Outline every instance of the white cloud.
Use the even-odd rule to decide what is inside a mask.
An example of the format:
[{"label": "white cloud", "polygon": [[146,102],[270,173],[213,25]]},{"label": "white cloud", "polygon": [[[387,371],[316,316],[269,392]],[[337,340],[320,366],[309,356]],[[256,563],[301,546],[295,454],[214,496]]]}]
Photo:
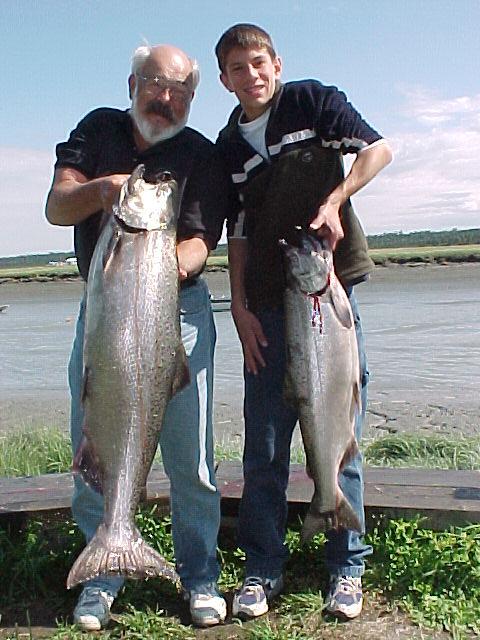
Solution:
[{"label": "white cloud", "polygon": [[391,230],[407,231],[425,229],[436,230],[457,227],[480,227],[480,169],[478,161],[478,151],[480,143],[480,95],[470,97],[465,96],[448,100],[436,98],[424,91],[416,90],[406,94],[406,104],[402,110],[404,114],[410,114],[401,127],[407,132],[394,134],[390,139],[395,153],[394,162],[353,199],[367,233],[379,233]]},{"label": "white cloud", "polygon": [[0,200],[3,212],[1,224],[0,243],[0,256],[19,255],[53,251],[72,250],[73,244],[71,228],[54,227],[45,220],[44,211],[46,196],[52,180],[54,160],[53,154],[43,151],[21,148],[0,147],[0,171],[2,178],[0,185]]},{"label": "white cloud", "polygon": [[480,94],[472,96],[462,96],[451,99],[443,99],[420,87],[410,88],[404,86],[400,88],[400,92],[403,93],[406,100],[406,104],[403,110],[404,114],[415,119],[419,122],[428,126],[433,126],[437,124],[450,123],[455,121],[459,122],[463,120],[476,122],[478,127],[480,112]]}]

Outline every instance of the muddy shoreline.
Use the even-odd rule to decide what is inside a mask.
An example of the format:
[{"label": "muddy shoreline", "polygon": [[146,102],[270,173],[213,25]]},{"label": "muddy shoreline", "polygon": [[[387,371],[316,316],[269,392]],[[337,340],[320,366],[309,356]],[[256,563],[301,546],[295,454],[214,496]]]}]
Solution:
[{"label": "muddy shoreline", "polygon": [[[445,256],[441,256],[433,258],[416,257],[402,258],[388,257],[380,260],[372,256],[376,268],[380,269],[384,268],[421,267],[439,267],[474,264],[480,263],[480,255],[473,253],[465,257]],[[57,282],[61,281],[66,282],[77,282],[81,280],[81,275],[64,274],[32,275],[2,276],[0,271],[0,285],[4,283],[19,282]],[[216,266],[212,265],[205,268],[205,275],[216,273],[228,273],[228,266]]]},{"label": "muddy shoreline", "polygon": [[[430,433],[446,435],[450,437],[480,435],[479,405],[474,397],[465,397],[460,393],[458,399],[445,398],[426,389],[418,388],[415,393],[399,395],[393,385],[383,387],[373,376],[369,389],[369,400],[363,439],[371,440],[385,435],[407,433],[426,434]],[[67,431],[69,422],[69,403],[68,392],[55,389],[47,390],[43,389],[42,394],[19,392],[0,392],[0,434],[22,426],[29,428],[36,426],[57,427]],[[243,386],[240,380],[233,393],[231,387],[224,392],[218,384],[215,391],[214,420],[216,441],[220,448],[241,450],[243,443],[243,420],[242,416]],[[224,268],[215,268],[207,270],[204,275],[214,298],[229,297],[228,271]],[[431,272],[444,270],[445,266],[417,264],[410,266],[379,267],[374,273],[380,278],[394,270],[403,278],[418,270]],[[466,267],[473,278],[479,264]],[[447,270],[453,274],[459,265],[449,264]],[[300,446],[300,436],[297,428],[294,442]],[[74,322],[74,318],[68,318],[68,322]]]}]

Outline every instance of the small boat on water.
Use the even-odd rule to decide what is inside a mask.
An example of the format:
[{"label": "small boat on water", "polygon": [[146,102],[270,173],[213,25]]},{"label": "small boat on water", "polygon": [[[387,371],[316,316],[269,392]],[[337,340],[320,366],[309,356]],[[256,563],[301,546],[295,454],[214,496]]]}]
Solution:
[{"label": "small boat on water", "polygon": [[0,305],[0,313],[6,311],[4,310],[8,309],[9,305],[7,304],[3,305]]}]

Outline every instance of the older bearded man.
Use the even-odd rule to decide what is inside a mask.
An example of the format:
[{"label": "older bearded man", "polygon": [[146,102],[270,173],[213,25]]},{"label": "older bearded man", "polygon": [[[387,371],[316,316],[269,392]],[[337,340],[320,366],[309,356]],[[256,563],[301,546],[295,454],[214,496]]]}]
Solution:
[{"label": "older bearded man", "polygon": [[[74,225],[75,247],[80,273],[86,281],[94,248],[104,223],[118,197],[120,187],[137,164],[144,163],[147,176],[168,170],[177,180],[182,197],[177,231],[182,339],[188,356],[192,382],[169,403],[160,439],[164,467],[171,481],[172,530],[177,567],[194,622],[203,627],[223,622],[226,612],[225,602],[217,590],[218,566],[216,555],[216,543],[220,517],[219,495],[214,478],[212,419],[213,358],[215,331],[207,286],[200,276],[210,249],[215,247],[221,233],[226,203],[215,187],[223,181],[223,169],[217,165],[212,155],[213,145],[199,133],[185,126],[199,77],[197,65],[182,51],[170,45],[159,45],[153,47],[141,46],[134,52],[129,83],[131,109],[124,111],[108,108],[97,109],[88,114],[71,133],[68,141],[58,144],[54,178],[46,206],[46,218],[54,225]],[[74,612],[74,620],[83,630],[99,630],[108,623],[112,603],[123,583],[121,578],[102,576],[85,584]],[[81,440],[83,417],[81,398],[85,300],[82,299],[69,367],[69,381],[71,393],[71,434],[73,453]],[[77,476],[72,504],[74,518],[88,541],[103,518],[103,499]]]}]

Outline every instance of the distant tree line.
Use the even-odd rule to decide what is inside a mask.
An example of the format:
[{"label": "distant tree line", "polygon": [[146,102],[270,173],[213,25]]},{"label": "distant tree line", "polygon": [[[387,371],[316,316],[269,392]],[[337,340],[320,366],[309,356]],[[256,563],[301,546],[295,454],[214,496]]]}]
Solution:
[{"label": "distant tree line", "polygon": [[[427,231],[411,232],[405,233],[401,231],[367,236],[369,248],[394,248],[407,247],[440,246],[480,244],[480,229],[455,229],[440,231]],[[217,256],[223,256],[227,254],[227,246],[222,244],[211,254]]]},{"label": "distant tree line", "polygon": [[44,254],[36,254],[16,256],[6,257],[0,257],[0,266],[5,268],[22,266],[27,267],[31,267],[48,265],[49,262],[65,262],[67,258],[74,257],[74,253],[70,251],[71,252],[52,252]]},{"label": "distant tree line", "polygon": [[[455,229],[440,231],[422,231],[405,233],[401,231],[367,236],[369,248],[389,248],[435,246],[480,244],[480,228],[466,229]],[[35,266],[46,265],[50,262],[64,262],[67,258],[75,256],[72,252],[52,252],[44,254],[37,254],[7,257],[0,257],[0,267]],[[220,244],[211,254],[215,256],[225,256],[227,252],[227,244]]]},{"label": "distant tree line", "polygon": [[402,231],[368,236],[368,244],[370,248],[390,248],[413,247],[438,246],[480,244],[480,228],[468,229],[455,229],[440,231],[423,231],[404,233]]}]

